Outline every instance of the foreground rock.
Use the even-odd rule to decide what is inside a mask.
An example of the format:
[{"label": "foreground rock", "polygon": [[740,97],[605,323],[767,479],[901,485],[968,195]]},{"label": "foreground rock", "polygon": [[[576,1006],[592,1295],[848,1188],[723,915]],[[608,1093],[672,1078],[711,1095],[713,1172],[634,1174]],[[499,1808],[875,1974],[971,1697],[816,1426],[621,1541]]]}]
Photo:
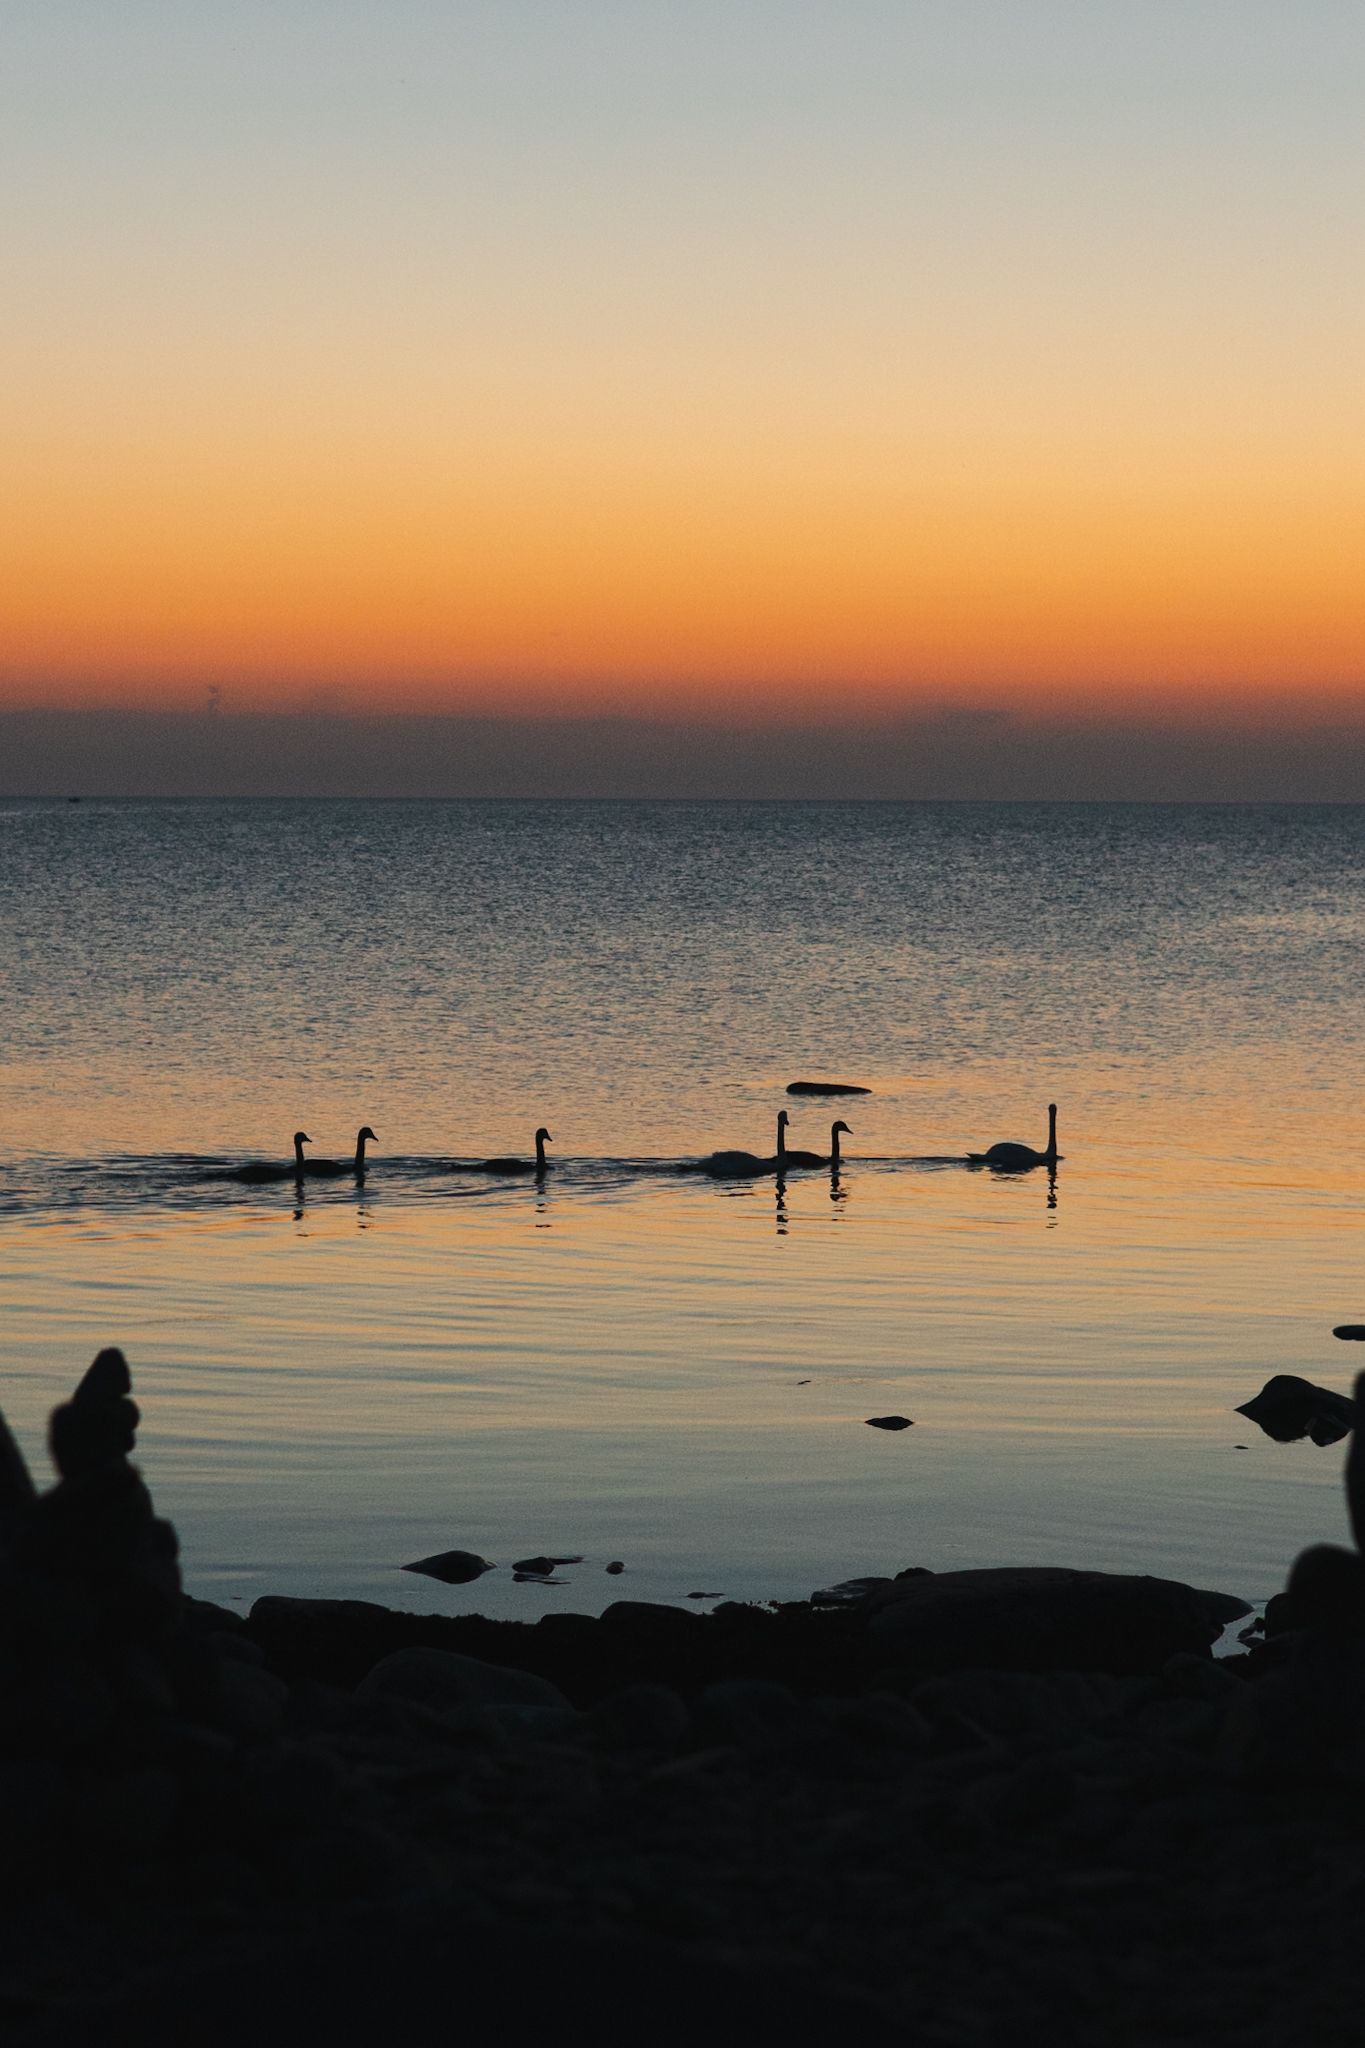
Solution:
[{"label": "foreground rock", "polygon": [[[135,2041],[142,2047],[430,2037],[431,2025],[504,2042],[695,2043],[699,2036],[998,2044],[1237,2040],[1266,2047],[1353,2038],[1358,2008],[1359,1843],[1365,1824],[1365,1574],[1357,1551],[1310,1551],[1296,1567],[1270,1642],[1249,1657],[1215,1663],[1209,1639],[1240,1602],[1162,1580],[1071,1571],[913,1572],[831,1588],[840,1604],[693,1611],[622,1600],[596,1620],[561,1613],[532,1624],[401,1614],[362,1602],[261,1599],[246,1622],[179,1593],[173,1539],[128,1461],[136,1420],[121,1359],[107,1353],[52,1430],[60,1483],[40,1496],[0,1426],[0,1801],[0,2009],[16,2048]],[[1357,1528],[1365,1524],[1365,1470],[1353,1447],[1349,1494]]]},{"label": "foreground rock", "polygon": [[1161,1670],[1173,1655],[1206,1656],[1228,1623],[1252,1611],[1245,1600],[1156,1578],[1050,1568],[1006,1568],[941,1574],[919,1573],[872,1592],[864,1609],[869,1637],[883,1651],[918,1670],[947,1670],[975,1665],[1011,1671],[1079,1670],[1130,1673]]},{"label": "foreground rock", "polygon": [[1246,1600],[1155,1578],[1044,1568],[1008,1568],[933,1574],[919,1567],[896,1578],[857,1580],[777,1609],[729,1602],[704,1618],[671,1605],[618,1601],[598,1619],[570,1614],[547,1616],[534,1625],[472,1616],[414,1616],[361,1602],[262,1598],[252,1608],[246,1627],[274,1667],[290,1676],[353,1686],[376,1661],[419,1643],[539,1674],[587,1705],[615,1686],[643,1681],[668,1683],[687,1693],[724,1678],[778,1679],[803,1689],[849,1694],[875,1684],[906,1686],[920,1676],[968,1666],[1014,1671],[1089,1670],[1120,1674],[1159,1673],[1173,1655],[1206,1656],[1228,1623],[1251,1612]]}]

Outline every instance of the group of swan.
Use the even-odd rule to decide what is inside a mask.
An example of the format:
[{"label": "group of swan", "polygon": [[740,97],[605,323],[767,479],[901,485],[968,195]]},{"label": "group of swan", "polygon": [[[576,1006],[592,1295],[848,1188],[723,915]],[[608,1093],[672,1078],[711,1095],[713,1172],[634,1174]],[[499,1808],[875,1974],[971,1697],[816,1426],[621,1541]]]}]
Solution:
[{"label": "group of swan", "polygon": [[[841,1118],[831,1124],[829,1153],[787,1148],[788,1111],[778,1112],[775,1154],[766,1157],[741,1150],[718,1150],[696,1164],[696,1169],[718,1177],[760,1176],[771,1172],[781,1177],[787,1169],[828,1167],[836,1173],[841,1166],[840,1138],[853,1132]],[[293,1163],[251,1162],[236,1170],[234,1178],[253,1184],[310,1178],[364,1178],[366,1170],[365,1144],[378,1141],[368,1124],[359,1130],[353,1162],[305,1158],[303,1147],[312,1141],[305,1131],[295,1132]],[[967,1162],[1004,1171],[1020,1171],[1040,1166],[1055,1167],[1058,1159],[1056,1128],[1057,1106],[1048,1104],[1049,1129],[1047,1146],[1041,1150],[1013,1141],[996,1142],[984,1152],[966,1154]],[[471,1170],[501,1175],[545,1174],[548,1168],[545,1146],[554,1139],[543,1125],[535,1132],[535,1160],[500,1155],[474,1164]]]},{"label": "group of swan", "polygon": [[[775,1155],[765,1158],[745,1151],[721,1150],[700,1162],[701,1169],[719,1177],[755,1176],[773,1171],[780,1177],[788,1167],[828,1167],[836,1173],[841,1165],[840,1134],[852,1135],[849,1125],[841,1119],[832,1124],[829,1154],[787,1148],[788,1111],[778,1112]],[[967,1163],[982,1164],[1004,1173],[1044,1166],[1054,1168],[1058,1160],[1056,1129],[1057,1105],[1048,1104],[1049,1130],[1047,1145],[1042,1150],[1014,1141],[999,1141],[983,1152],[967,1153]]]},{"label": "group of swan", "polygon": [[[250,1185],[313,1178],[352,1178],[364,1180],[366,1172],[366,1144],[377,1141],[375,1132],[367,1125],[359,1129],[353,1161],[348,1162],[305,1157],[303,1147],[313,1141],[304,1130],[293,1133],[293,1163],[253,1161],[235,1170],[233,1177]],[[506,1175],[535,1173],[543,1175],[547,1169],[545,1144],[554,1140],[543,1125],[535,1133],[535,1161],[512,1157],[495,1157],[476,1164],[473,1170]]]},{"label": "group of swan", "polygon": [[353,1177],[363,1180],[366,1169],[365,1147],[368,1142],[377,1142],[375,1132],[367,1125],[359,1129],[353,1161],[347,1162],[328,1159],[306,1159],[302,1147],[312,1142],[308,1134],[300,1130],[293,1134],[293,1164],[275,1162],[253,1161],[237,1169],[234,1177],[250,1184],[278,1182],[308,1177],[325,1178]]},{"label": "group of swan", "polygon": [[787,1150],[786,1133],[789,1122],[788,1112],[784,1109],[777,1114],[776,1153],[768,1158],[740,1150],[717,1151],[699,1163],[702,1170],[719,1177],[755,1176],[772,1172],[781,1176],[788,1167],[829,1167],[836,1172],[841,1164],[840,1135],[852,1135],[850,1127],[841,1118],[831,1125],[830,1153],[822,1154],[801,1150]]}]

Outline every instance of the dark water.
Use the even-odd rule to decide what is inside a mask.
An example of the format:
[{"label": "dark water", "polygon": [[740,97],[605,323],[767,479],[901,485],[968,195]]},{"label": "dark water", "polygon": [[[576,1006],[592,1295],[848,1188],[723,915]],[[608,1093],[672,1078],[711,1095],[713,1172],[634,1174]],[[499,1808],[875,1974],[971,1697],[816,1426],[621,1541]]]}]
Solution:
[{"label": "dark water", "polygon": [[[35,1446],[43,1413],[96,1342],[123,1341],[140,1378],[149,1476],[180,1521],[196,1582],[241,1597],[267,1584],[523,1611],[635,1595],[791,1593],[857,1570],[1026,1558],[1179,1570],[1266,1592],[1299,1542],[1338,1531],[1337,1452],[1254,1441],[1230,1409],[1277,1369],[1345,1385],[1352,1359],[1327,1331],[1365,1312],[1355,1131],[1365,899],[1365,811],[1347,809],[880,805],[85,805],[0,805],[3,1354],[6,1411]],[[851,1124],[846,1172],[723,1185],[675,1169],[719,1144],[769,1152],[782,1105],[795,1143],[823,1151],[834,1114]],[[483,1578],[475,1594],[392,1576],[402,1559],[459,1543],[501,1561],[546,1548],[588,1555],[559,1593]],[[246,1157],[285,1159],[296,1127],[339,1158],[363,1121],[380,1134],[363,1191],[347,1181],[247,1188],[223,1177]],[[1007,1180],[954,1163],[997,1136],[1043,1142],[1047,1101],[1061,1104],[1061,1168]],[[529,1149],[538,1123],[554,1132],[550,1176],[497,1183],[451,1163]],[[787,1099],[784,1083],[808,1073],[862,1081],[873,1095],[830,1105]],[[916,1422],[895,1438],[862,1426],[889,1410]]]}]

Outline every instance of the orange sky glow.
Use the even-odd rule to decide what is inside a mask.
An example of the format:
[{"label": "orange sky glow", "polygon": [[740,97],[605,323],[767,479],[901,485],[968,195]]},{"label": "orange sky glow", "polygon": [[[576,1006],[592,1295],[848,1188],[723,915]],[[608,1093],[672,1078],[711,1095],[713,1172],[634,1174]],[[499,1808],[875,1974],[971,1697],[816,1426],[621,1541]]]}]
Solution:
[{"label": "orange sky glow", "polygon": [[[1301,122],[1275,97],[1288,50],[1273,10],[1252,4],[1235,64],[1219,37],[1140,24],[1096,36],[1093,14],[1050,0],[1027,27],[988,0],[928,11],[913,36],[897,10],[868,5],[861,35],[841,41],[834,11],[801,12],[787,71],[746,102],[761,39],[721,25],[689,70],[659,14],[604,72],[540,9],[521,43],[442,41],[428,10],[404,10],[384,61],[341,40],[310,87],[306,41],[270,98],[268,49],[220,83],[224,51],[185,32],[166,55],[164,11],[146,0],[129,14],[124,104],[104,106],[100,48],[27,32],[6,146],[30,196],[16,307],[0,349],[10,400],[0,521],[0,708],[82,706],[243,710],[538,712],[805,721],[956,705],[1208,720],[1365,718],[1365,421],[1357,374],[1365,297],[1331,204],[1360,142],[1338,50],[1295,42]],[[1076,38],[1088,36],[1089,105],[1075,101]],[[44,143],[40,114],[69,130],[65,157]],[[475,113],[471,64],[498,113]],[[1018,45],[994,65],[991,31]]]}]

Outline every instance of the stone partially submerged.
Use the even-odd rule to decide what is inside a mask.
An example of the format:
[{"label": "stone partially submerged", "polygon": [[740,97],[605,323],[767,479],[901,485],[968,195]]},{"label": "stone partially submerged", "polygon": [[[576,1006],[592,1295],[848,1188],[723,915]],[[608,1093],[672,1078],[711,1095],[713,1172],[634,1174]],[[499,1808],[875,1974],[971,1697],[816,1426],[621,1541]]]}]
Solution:
[{"label": "stone partially submerged", "polygon": [[472,1552],[456,1549],[433,1555],[423,1559],[405,1564],[399,1568],[404,1571],[431,1577],[445,1584],[464,1584],[472,1582],[487,1572],[496,1568],[493,1563]]},{"label": "stone partially submerged", "polygon": [[1306,1437],[1319,1446],[1327,1446],[1344,1438],[1354,1428],[1356,1405],[1352,1399],[1296,1376],[1280,1374],[1269,1379],[1255,1397],[1234,1411],[1254,1421],[1263,1432],[1277,1442],[1297,1441]]},{"label": "stone partially submerged", "polygon": [[873,1091],[867,1086],[832,1081],[810,1080],[799,1080],[787,1085],[786,1092],[791,1096],[820,1097],[846,1097],[870,1095]]}]

